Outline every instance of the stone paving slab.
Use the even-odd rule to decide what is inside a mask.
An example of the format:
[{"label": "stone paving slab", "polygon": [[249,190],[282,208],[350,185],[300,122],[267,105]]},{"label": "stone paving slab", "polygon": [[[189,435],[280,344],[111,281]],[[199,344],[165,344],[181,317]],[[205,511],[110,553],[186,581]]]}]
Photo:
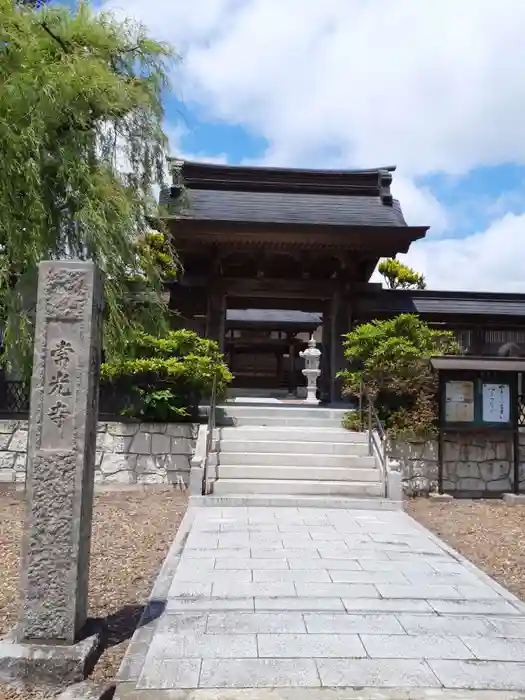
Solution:
[{"label": "stone paving slab", "polygon": [[451,688],[485,689],[504,690],[524,690],[525,682],[525,664],[521,663],[477,662],[471,661],[436,660],[427,662],[429,666],[444,687]]},{"label": "stone paving slab", "polygon": [[230,659],[257,658],[258,654],[256,634],[215,634],[195,633],[165,634],[157,633],[152,641],[146,659],[146,663],[160,659],[213,658]]},{"label": "stone paving slab", "polygon": [[154,690],[142,689],[138,690],[130,684],[121,684],[117,690],[118,700],[469,700],[523,700],[525,695],[519,692],[509,691],[478,690],[470,691],[439,688],[412,688],[408,689],[396,688],[361,687],[357,689],[345,687],[334,688],[320,687],[300,687],[294,688],[282,687],[242,689],[203,688],[178,690],[174,689]]},{"label": "stone paving slab", "polygon": [[357,634],[284,634],[279,633],[275,634],[261,634],[257,635],[258,652],[260,657],[279,658],[331,658],[367,658],[367,653],[360,638]]},{"label": "stone paving slab", "polygon": [[360,639],[369,657],[380,659],[458,659],[468,660],[473,658],[473,649],[468,647],[458,636],[414,635],[361,634]]},{"label": "stone paving slab", "polygon": [[441,687],[440,681],[424,661],[391,659],[389,660],[363,659],[349,663],[348,659],[319,659],[317,663],[322,685],[330,687],[346,687],[367,686],[412,688],[417,687]]},{"label": "stone paving slab", "polygon": [[218,688],[224,687],[229,688],[291,687],[316,686],[321,686],[315,661],[311,659],[260,659],[237,660],[226,663],[212,659],[203,659],[199,687]]},{"label": "stone paving slab", "polygon": [[487,636],[494,637],[496,633],[495,628],[487,618],[481,617],[440,616],[423,614],[424,615],[400,613],[396,617],[408,635],[434,635],[447,636],[451,635],[478,636]]},{"label": "stone paving slab", "polygon": [[247,613],[227,612],[223,613],[209,613],[206,632],[211,635],[225,632],[233,635],[251,632],[256,633],[283,632],[306,633],[307,629],[304,617],[301,612],[281,612],[277,614],[270,612]]},{"label": "stone paving slab", "polygon": [[[246,698],[262,698],[272,689],[271,700],[288,697],[281,693],[294,688],[320,693],[332,688],[336,694],[303,697],[340,699],[348,687],[376,688],[377,699],[393,697],[394,690],[402,700],[436,697],[460,698],[451,689],[462,689],[462,699],[475,689],[475,697],[498,698],[501,693],[478,695],[483,691],[525,691],[525,605],[403,512],[300,508],[190,507],[153,591],[150,606],[157,611],[137,629],[120,670],[116,698],[132,698],[134,693],[163,693],[158,698],[237,698],[246,688]],[[221,689],[230,689],[231,695],[223,696]]]}]

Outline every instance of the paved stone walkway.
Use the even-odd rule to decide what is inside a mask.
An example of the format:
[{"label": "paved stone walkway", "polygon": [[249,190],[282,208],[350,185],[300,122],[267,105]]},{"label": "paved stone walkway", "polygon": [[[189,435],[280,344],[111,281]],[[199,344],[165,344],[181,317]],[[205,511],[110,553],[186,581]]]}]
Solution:
[{"label": "paved stone walkway", "polygon": [[146,689],[305,687],[348,687],[525,690],[525,606],[403,512],[291,508],[197,508],[189,510],[153,592],[149,615],[135,635],[120,672],[117,698],[143,697]]}]

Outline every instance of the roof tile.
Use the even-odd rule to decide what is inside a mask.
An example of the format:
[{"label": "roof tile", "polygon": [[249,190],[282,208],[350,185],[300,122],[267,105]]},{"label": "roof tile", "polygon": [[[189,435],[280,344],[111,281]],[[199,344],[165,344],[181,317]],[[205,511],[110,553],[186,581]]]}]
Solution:
[{"label": "roof tile", "polygon": [[[281,224],[302,224],[348,226],[376,226],[405,227],[406,225],[398,200],[394,200],[391,206],[382,203],[380,197],[280,193],[268,192],[248,192],[192,189],[185,192],[189,207],[178,212],[180,216],[201,220],[243,222],[241,221]],[[166,203],[170,192],[163,191],[160,203]]]}]

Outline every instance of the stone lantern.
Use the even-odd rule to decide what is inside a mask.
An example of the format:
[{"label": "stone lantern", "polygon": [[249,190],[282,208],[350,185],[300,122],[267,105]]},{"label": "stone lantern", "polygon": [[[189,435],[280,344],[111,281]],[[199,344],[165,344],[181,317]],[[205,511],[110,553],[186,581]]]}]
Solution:
[{"label": "stone lantern", "polygon": [[321,353],[316,346],[316,341],[312,335],[308,343],[308,347],[306,350],[299,353],[300,357],[305,360],[305,367],[302,371],[303,375],[307,378],[307,397],[304,403],[313,404],[318,404],[319,402],[316,396],[317,388],[317,381],[321,373],[320,368],[319,370]]}]

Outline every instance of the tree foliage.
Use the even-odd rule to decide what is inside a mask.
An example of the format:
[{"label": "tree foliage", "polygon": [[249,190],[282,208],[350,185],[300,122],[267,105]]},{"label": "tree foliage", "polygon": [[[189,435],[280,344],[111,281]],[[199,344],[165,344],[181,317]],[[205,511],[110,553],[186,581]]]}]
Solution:
[{"label": "tree foliage", "polygon": [[390,289],[417,289],[422,290],[426,288],[426,284],[424,276],[415,271],[394,258],[384,259],[379,265],[378,268],[379,273],[384,277],[387,285]]},{"label": "tree foliage", "polygon": [[345,356],[351,368],[343,374],[345,393],[358,396],[362,382],[373,401],[380,418],[390,432],[418,435],[432,433],[437,417],[437,381],[428,360],[431,356],[445,354],[460,354],[460,348],[451,332],[432,329],[416,315],[404,314],[390,320],[377,320],[361,325],[345,336],[344,346]]},{"label": "tree foliage", "polygon": [[170,46],[151,40],[142,26],[128,21],[120,22],[108,14],[97,14],[83,2],[74,11],[61,6],[0,0],[0,135],[2,166],[0,173],[0,297],[6,344],[16,340],[18,353],[22,346],[30,348],[31,326],[27,302],[35,288],[37,264],[44,259],[92,258],[104,272],[106,309],[105,337],[106,347],[118,346],[134,323],[153,329],[162,324],[166,312],[159,294],[151,294],[140,306],[144,318],[130,317],[126,300],[129,278],[140,267],[151,291],[160,291],[162,271],[150,247],[146,255],[136,247],[149,230],[148,220],[155,207],[151,186],[162,181],[167,141],[162,129],[162,93],[168,86],[167,73],[174,54]]},{"label": "tree foliage", "polygon": [[137,263],[137,268],[134,273],[133,279],[145,282],[149,281],[150,271],[150,267],[153,267],[153,274],[160,274],[161,279],[166,282],[175,280],[178,276],[180,271],[180,262],[175,252],[173,244],[169,236],[165,233],[150,229],[137,237],[136,245]]},{"label": "tree foliage", "polygon": [[103,384],[112,388],[122,414],[151,421],[178,420],[185,417],[194,417],[200,400],[210,395],[215,376],[218,396],[223,396],[232,376],[215,341],[200,338],[196,333],[188,330],[171,331],[161,338],[138,332],[127,344],[121,357],[114,357],[112,361],[101,365],[101,376]]}]

